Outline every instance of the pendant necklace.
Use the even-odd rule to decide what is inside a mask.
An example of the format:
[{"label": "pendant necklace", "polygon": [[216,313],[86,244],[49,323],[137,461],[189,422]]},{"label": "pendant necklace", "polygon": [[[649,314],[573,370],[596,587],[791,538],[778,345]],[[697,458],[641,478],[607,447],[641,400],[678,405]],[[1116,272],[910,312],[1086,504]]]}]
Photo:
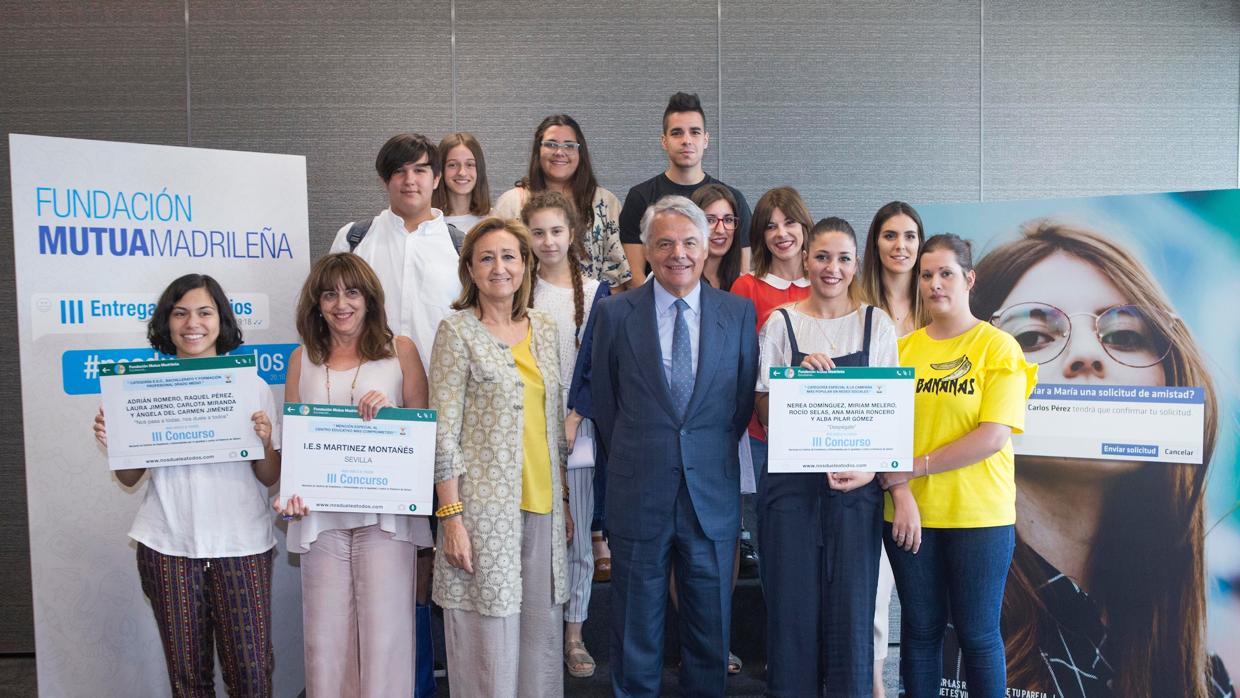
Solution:
[{"label": "pendant necklace", "polygon": [[[354,406],[354,392],[360,373],[360,369],[365,362],[363,359],[358,365],[350,387],[349,400],[349,405]],[[325,384],[328,404],[333,404],[331,396],[331,370],[326,362],[324,364],[326,375],[326,379]]]}]

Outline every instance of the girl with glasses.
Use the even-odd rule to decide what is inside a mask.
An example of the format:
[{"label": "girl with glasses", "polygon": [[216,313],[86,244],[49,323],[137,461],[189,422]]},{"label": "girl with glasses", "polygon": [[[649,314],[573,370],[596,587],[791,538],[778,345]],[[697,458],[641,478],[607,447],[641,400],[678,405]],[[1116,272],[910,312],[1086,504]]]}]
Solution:
[{"label": "girl with glasses", "polygon": [[1123,247],[1095,232],[1047,220],[1027,223],[1019,239],[992,250],[979,265],[973,310],[1016,338],[1029,362],[1038,362],[1044,382],[1202,387],[1205,394],[1204,465],[1020,456],[1016,459],[1017,524],[1015,553],[1008,578],[1003,617],[1011,687],[1075,698],[1102,696],[1183,696],[1199,698],[1234,695],[1223,664],[1204,649],[1204,488],[1219,421],[1213,385],[1195,341],[1149,272]]},{"label": "girl with glasses", "polygon": [[950,614],[962,649],[963,672],[972,698],[1001,698],[1006,695],[1005,655],[999,622],[1006,576],[1012,557],[1016,511],[1011,435],[1023,431],[1026,400],[1035,385],[1037,368],[1027,363],[1015,339],[973,315],[968,304],[975,278],[970,244],[952,234],[930,237],[919,251],[918,280],[920,297],[931,318],[927,326],[899,339],[901,365],[915,368],[914,466],[912,472],[885,473],[879,476],[891,495],[885,512],[886,546],[902,604],[901,678],[909,698],[938,697],[943,672],[943,641]]},{"label": "girl with glasses", "polygon": [[696,189],[690,199],[705,212],[708,226],[708,255],[702,277],[714,288],[729,291],[741,272],[741,261],[743,245],[738,244],[737,229],[739,221],[736,200],[730,189],[720,184],[709,184]]},{"label": "girl with glasses", "polygon": [[532,195],[547,190],[558,191],[572,202],[579,215],[584,232],[582,239],[585,254],[581,261],[582,270],[593,279],[607,282],[611,288],[626,289],[632,277],[619,235],[618,218],[621,206],[614,194],[598,185],[583,132],[577,122],[569,115],[560,114],[547,117],[539,124],[534,136],[527,175],[498,198],[493,215],[511,219],[519,219],[522,208]]}]

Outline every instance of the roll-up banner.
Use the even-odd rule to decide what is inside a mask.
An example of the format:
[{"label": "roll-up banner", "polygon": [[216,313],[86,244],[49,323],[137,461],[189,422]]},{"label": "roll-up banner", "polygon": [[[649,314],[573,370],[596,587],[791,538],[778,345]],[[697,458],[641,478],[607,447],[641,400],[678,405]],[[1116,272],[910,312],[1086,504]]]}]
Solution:
[{"label": "roll-up banner", "polygon": [[[1229,695],[1227,671],[1240,667],[1240,521],[1237,511],[1240,471],[1237,466],[1240,414],[1240,189],[1142,195],[919,206],[927,235],[950,232],[971,241],[977,277],[971,300],[974,314],[1012,334],[1039,369],[1039,387],[1028,403],[1025,433],[1014,438],[1017,497],[1017,547],[1007,583],[1002,624],[1007,651],[1009,695],[1036,698],[1054,696]],[[966,696],[969,688],[954,636],[949,634],[941,696]]]},{"label": "roll-up banner", "polygon": [[[243,333],[244,344],[232,353],[252,356],[259,375],[271,386],[277,407],[282,401],[286,361],[296,341],[293,319],[298,289],[308,270],[309,254],[305,161],[304,157],[19,135],[10,135],[13,220],[37,666],[42,696],[152,696],[170,693],[164,658],[151,608],[139,585],[134,543],[127,536],[147,484],[125,489],[109,471],[106,455],[95,443],[90,424],[100,404],[99,377],[101,365],[163,358],[146,341],[146,326],[161,291],[174,279],[186,273],[208,274],[221,283]],[[281,695],[295,695],[303,685],[299,573],[284,552],[283,534],[278,530],[272,609],[276,690]]]}]

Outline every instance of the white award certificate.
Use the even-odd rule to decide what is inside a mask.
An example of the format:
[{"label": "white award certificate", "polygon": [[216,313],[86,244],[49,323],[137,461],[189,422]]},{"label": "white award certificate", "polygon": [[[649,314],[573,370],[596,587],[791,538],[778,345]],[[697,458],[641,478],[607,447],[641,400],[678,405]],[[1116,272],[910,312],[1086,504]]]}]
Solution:
[{"label": "white award certificate", "polygon": [[102,401],[107,426],[109,467],[113,470],[260,459],[264,457],[262,442],[254,431],[251,415],[261,408],[260,396],[256,391],[259,381],[253,354],[189,359],[174,359],[107,364],[98,367]]},{"label": "white award certificate", "polygon": [[430,515],[432,510],[436,417],[435,410],[384,408],[371,420],[363,421],[354,406],[287,403],[283,407],[282,440],[283,445],[280,496],[283,501],[296,493],[313,511]]},{"label": "white award certificate", "polygon": [[772,367],[770,371],[768,472],[793,473],[847,471],[908,471],[913,468],[914,369],[894,367],[846,367],[820,372],[797,368]]}]

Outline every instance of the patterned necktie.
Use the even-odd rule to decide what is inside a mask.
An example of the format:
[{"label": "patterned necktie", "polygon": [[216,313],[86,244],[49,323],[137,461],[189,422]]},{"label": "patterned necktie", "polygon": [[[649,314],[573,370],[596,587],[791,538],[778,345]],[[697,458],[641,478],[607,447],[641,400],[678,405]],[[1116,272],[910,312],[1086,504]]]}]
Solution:
[{"label": "patterned necktie", "polygon": [[672,344],[671,371],[671,393],[673,404],[681,416],[684,416],[693,390],[694,380],[689,330],[686,315],[689,306],[684,299],[677,299],[674,304],[676,313]]}]

